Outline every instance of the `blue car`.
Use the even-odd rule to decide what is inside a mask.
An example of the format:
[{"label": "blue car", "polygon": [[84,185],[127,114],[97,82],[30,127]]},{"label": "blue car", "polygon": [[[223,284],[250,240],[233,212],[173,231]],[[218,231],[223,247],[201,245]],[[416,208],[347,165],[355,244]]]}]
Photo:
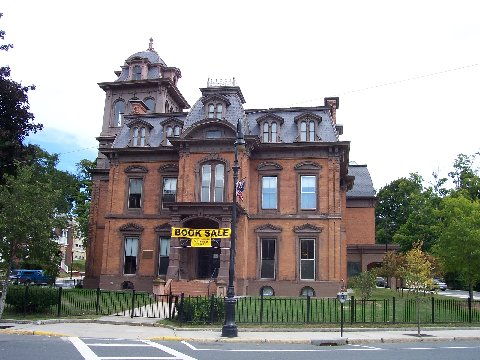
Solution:
[{"label": "blue car", "polygon": [[47,285],[49,282],[49,277],[45,274],[44,270],[35,270],[21,269],[17,269],[12,271],[9,277],[10,282],[17,284]]}]

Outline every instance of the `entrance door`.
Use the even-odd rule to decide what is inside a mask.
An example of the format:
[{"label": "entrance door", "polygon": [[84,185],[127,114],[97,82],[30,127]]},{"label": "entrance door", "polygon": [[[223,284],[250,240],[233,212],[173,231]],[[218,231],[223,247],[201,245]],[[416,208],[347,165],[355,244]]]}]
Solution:
[{"label": "entrance door", "polygon": [[220,265],[220,248],[214,247],[209,248],[198,248],[198,260],[197,277],[201,279],[205,279],[213,277],[217,277],[218,273],[218,269]]}]

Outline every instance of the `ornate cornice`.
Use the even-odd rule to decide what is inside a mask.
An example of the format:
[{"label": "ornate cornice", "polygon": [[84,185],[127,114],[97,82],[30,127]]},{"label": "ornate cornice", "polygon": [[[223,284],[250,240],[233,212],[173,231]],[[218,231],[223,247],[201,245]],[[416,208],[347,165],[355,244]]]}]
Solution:
[{"label": "ornate cornice", "polygon": [[170,235],[171,231],[171,224],[167,223],[163,223],[165,224],[161,224],[155,227],[154,230],[156,232],[168,232]]},{"label": "ornate cornice", "polygon": [[179,169],[178,164],[174,163],[170,163],[168,164],[162,165],[158,170],[158,172],[163,173],[178,173]]},{"label": "ornate cornice", "polygon": [[283,170],[283,167],[277,163],[273,162],[262,162],[257,166],[257,170],[260,171],[270,171],[274,170],[278,171]]},{"label": "ornate cornice", "polygon": [[141,225],[133,223],[128,223],[123,225],[118,229],[122,232],[130,232],[139,233],[143,232],[144,228]]},{"label": "ornate cornice", "polygon": [[308,223],[305,223],[305,224],[297,226],[294,227],[293,231],[296,233],[318,233],[322,232],[322,228]]},{"label": "ornate cornice", "polygon": [[269,223],[257,227],[254,230],[255,233],[277,233],[282,232],[282,228],[278,226],[273,225]]},{"label": "ornate cornice", "polygon": [[148,169],[146,167],[138,165],[130,165],[125,169],[125,173],[147,173],[148,171]]},{"label": "ornate cornice", "polygon": [[321,170],[322,166],[319,164],[315,162],[311,161],[307,161],[296,164],[294,167],[295,170],[317,170],[317,171]]}]

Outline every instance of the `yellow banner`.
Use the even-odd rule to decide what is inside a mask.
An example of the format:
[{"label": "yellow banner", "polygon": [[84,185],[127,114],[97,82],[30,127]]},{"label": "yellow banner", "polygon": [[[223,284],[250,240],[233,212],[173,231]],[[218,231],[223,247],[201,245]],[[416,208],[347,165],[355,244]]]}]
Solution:
[{"label": "yellow banner", "polygon": [[211,238],[192,238],[191,241],[191,247],[211,247]]},{"label": "yellow banner", "polygon": [[231,232],[231,228],[207,229],[200,229],[182,228],[178,228],[172,227],[171,237],[194,238],[200,239],[201,238],[205,238],[209,239],[214,238],[226,238],[230,237]]}]

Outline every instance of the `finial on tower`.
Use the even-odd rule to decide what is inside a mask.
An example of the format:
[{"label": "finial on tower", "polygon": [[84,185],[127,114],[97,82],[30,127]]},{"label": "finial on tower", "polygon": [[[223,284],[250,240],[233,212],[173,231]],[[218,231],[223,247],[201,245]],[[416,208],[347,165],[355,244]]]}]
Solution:
[{"label": "finial on tower", "polygon": [[153,40],[152,36],[149,40],[149,46],[147,50],[148,51],[155,51],[153,47]]}]

